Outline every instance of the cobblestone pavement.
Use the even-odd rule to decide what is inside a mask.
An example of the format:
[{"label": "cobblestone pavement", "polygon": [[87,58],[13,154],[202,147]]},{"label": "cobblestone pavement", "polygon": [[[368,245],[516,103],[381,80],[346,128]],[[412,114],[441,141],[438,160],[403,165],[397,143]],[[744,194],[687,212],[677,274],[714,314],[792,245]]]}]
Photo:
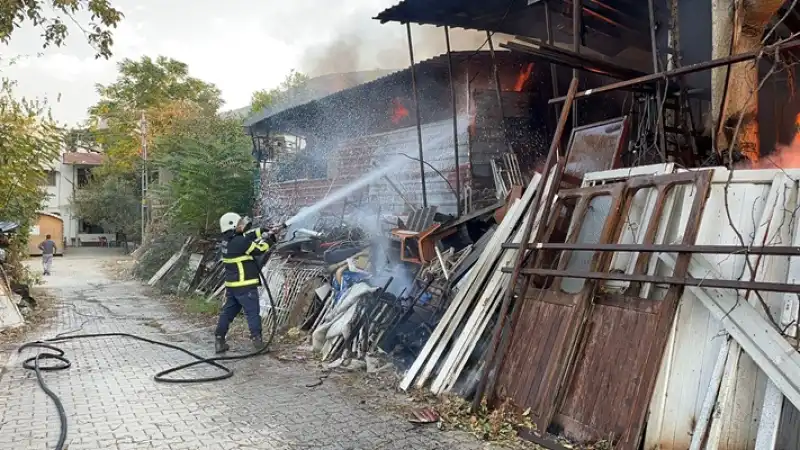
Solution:
[{"label": "cobblestone pavement", "polygon": [[[44,373],[45,382],[62,398],[68,417],[68,450],[95,449],[404,449],[455,449],[484,448],[482,444],[463,434],[438,432],[435,428],[413,428],[400,417],[375,410],[344,394],[333,381],[313,389],[304,387],[318,378],[314,371],[263,357],[232,364],[236,372],[233,378],[212,384],[157,384],[151,379],[154,373],[188,360],[184,354],[120,337],[67,342],[61,345],[73,366],[65,371]],[[111,255],[82,252],[54,260],[53,275],[47,279],[47,285],[57,297],[57,314],[53,321],[33,338],[44,338],[79,328],[81,333],[126,332],[172,341],[202,354],[210,354],[211,338],[209,330],[193,334],[172,335],[175,330],[186,330],[192,327],[175,319],[164,305],[149,297],[138,283],[111,281],[101,269]],[[22,359],[34,353],[10,354],[0,375],[0,449],[52,449],[58,439],[59,423],[55,406],[37,385],[34,374],[21,368]],[[155,320],[172,336],[166,336],[151,326]]]}]

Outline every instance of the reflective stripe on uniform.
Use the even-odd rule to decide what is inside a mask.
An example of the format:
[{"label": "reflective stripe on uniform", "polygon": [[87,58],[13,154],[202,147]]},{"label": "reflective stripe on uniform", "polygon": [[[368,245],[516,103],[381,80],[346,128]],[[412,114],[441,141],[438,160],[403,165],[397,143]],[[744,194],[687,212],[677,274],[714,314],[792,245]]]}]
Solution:
[{"label": "reflective stripe on uniform", "polygon": [[269,250],[269,244],[265,242],[261,241],[253,241],[250,246],[244,254],[248,255],[252,252],[257,249],[261,251],[261,252],[265,252]]},{"label": "reflective stripe on uniform", "polygon": [[247,286],[260,283],[258,278],[246,280],[245,277],[244,262],[253,260],[254,258],[249,255],[245,255],[234,258],[223,258],[223,263],[228,264],[236,264],[238,275],[238,281],[232,282],[226,281],[225,285],[228,287],[238,287]]},{"label": "reflective stripe on uniform", "polygon": [[246,235],[252,233],[254,233],[255,234],[257,239],[261,239],[262,235],[262,232],[260,226],[259,228],[251,229],[244,233]]},{"label": "reflective stripe on uniform", "polygon": [[241,262],[253,260],[253,257],[249,255],[244,255],[246,256],[242,256],[233,258],[224,258],[223,257],[222,262],[228,264],[232,264],[241,263]]},{"label": "reflective stripe on uniform", "polygon": [[251,286],[259,284],[259,280],[257,279],[252,279],[254,280],[234,281],[236,282],[226,281],[224,286],[233,288],[238,287],[242,287]]}]

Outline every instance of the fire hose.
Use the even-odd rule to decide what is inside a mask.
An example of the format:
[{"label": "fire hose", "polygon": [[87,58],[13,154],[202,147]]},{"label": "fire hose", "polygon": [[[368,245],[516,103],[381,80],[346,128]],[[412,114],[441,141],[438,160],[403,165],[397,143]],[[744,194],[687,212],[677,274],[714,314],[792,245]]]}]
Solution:
[{"label": "fire hose", "polygon": [[[233,370],[220,362],[243,360],[267,353],[276,333],[277,323],[274,301],[267,282],[263,274],[263,265],[267,258],[267,253],[260,264],[259,277],[266,291],[273,326],[265,345],[259,350],[241,355],[206,357],[197,354],[177,345],[159,341],[128,333],[115,332],[111,333],[75,334],[67,336],[59,335],[53,338],[27,343],[18,348],[18,353],[29,348],[37,348],[47,350],[27,359],[23,363],[24,368],[35,372],[38,385],[53,402],[56,406],[60,422],[60,434],[54,450],[63,450],[66,441],[68,428],[66,411],[58,395],[48,387],[43,378],[42,372],[58,371],[65,370],[71,367],[71,361],[64,356],[66,352],[52,344],[76,340],[113,337],[123,337],[179,351],[194,358],[194,361],[176,366],[156,373],[153,378],[156,382],[176,384],[187,383],[201,383],[219,381],[233,377]],[[168,375],[202,364],[206,364],[220,370],[221,374],[212,376],[191,378],[169,378]],[[57,360],[56,364],[43,366],[40,362],[44,360]]]}]

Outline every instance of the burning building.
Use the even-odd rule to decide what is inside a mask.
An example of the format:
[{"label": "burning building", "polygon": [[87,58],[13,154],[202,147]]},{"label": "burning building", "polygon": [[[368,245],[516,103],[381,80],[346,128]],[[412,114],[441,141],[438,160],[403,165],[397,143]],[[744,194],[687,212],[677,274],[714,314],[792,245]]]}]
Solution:
[{"label": "burning building", "polygon": [[[451,96],[448,55],[443,55],[415,64],[415,81],[418,94],[420,127],[418,131],[411,69],[402,70],[333,94],[268,110],[246,123],[255,138],[271,143],[270,152],[260,154],[264,189],[268,189],[269,200],[293,210],[314,204],[328,194],[392,160],[399,167],[345,200],[380,207],[384,213],[400,214],[408,205],[436,205],[441,213],[454,214],[467,203],[479,208],[484,201],[496,199],[491,160],[511,151],[520,158],[522,171],[529,175],[538,168],[547,150],[549,132],[555,125],[547,103],[552,91],[551,75],[547,63],[529,55],[504,51],[452,52],[454,100]],[[591,122],[620,114],[619,104],[607,103],[582,111],[581,122]],[[419,163],[419,134],[422,138],[423,170]],[[566,85],[569,71],[561,70],[562,90]],[[287,145],[273,136],[294,136]],[[499,86],[496,90],[493,67],[497,67]],[[342,201],[331,209],[341,212]],[[422,193],[424,172],[425,198]]]}]

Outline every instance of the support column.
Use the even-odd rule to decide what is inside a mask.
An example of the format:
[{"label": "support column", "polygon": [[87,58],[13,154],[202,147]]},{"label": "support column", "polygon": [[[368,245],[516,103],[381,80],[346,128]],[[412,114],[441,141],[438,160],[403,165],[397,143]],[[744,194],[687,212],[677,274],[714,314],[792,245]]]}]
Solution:
[{"label": "support column", "polygon": [[[758,71],[757,60],[733,64],[728,75],[721,69],[712,73],[712,112],[722,119],[717,125],[716,143],[718,151],[734,148],[751,161],[757,161],[760,155],[758,119]],[[725,56],[727,52],[735,54],[758,50],[762,45],[763,34],[767,25],[783,4],[783,0],[713,0],[713,39],[712,53],[714,57]],[[738,133],[735,142],[731,142],[734,133]],[[741,126],[735,131],[741,119]]]}]

